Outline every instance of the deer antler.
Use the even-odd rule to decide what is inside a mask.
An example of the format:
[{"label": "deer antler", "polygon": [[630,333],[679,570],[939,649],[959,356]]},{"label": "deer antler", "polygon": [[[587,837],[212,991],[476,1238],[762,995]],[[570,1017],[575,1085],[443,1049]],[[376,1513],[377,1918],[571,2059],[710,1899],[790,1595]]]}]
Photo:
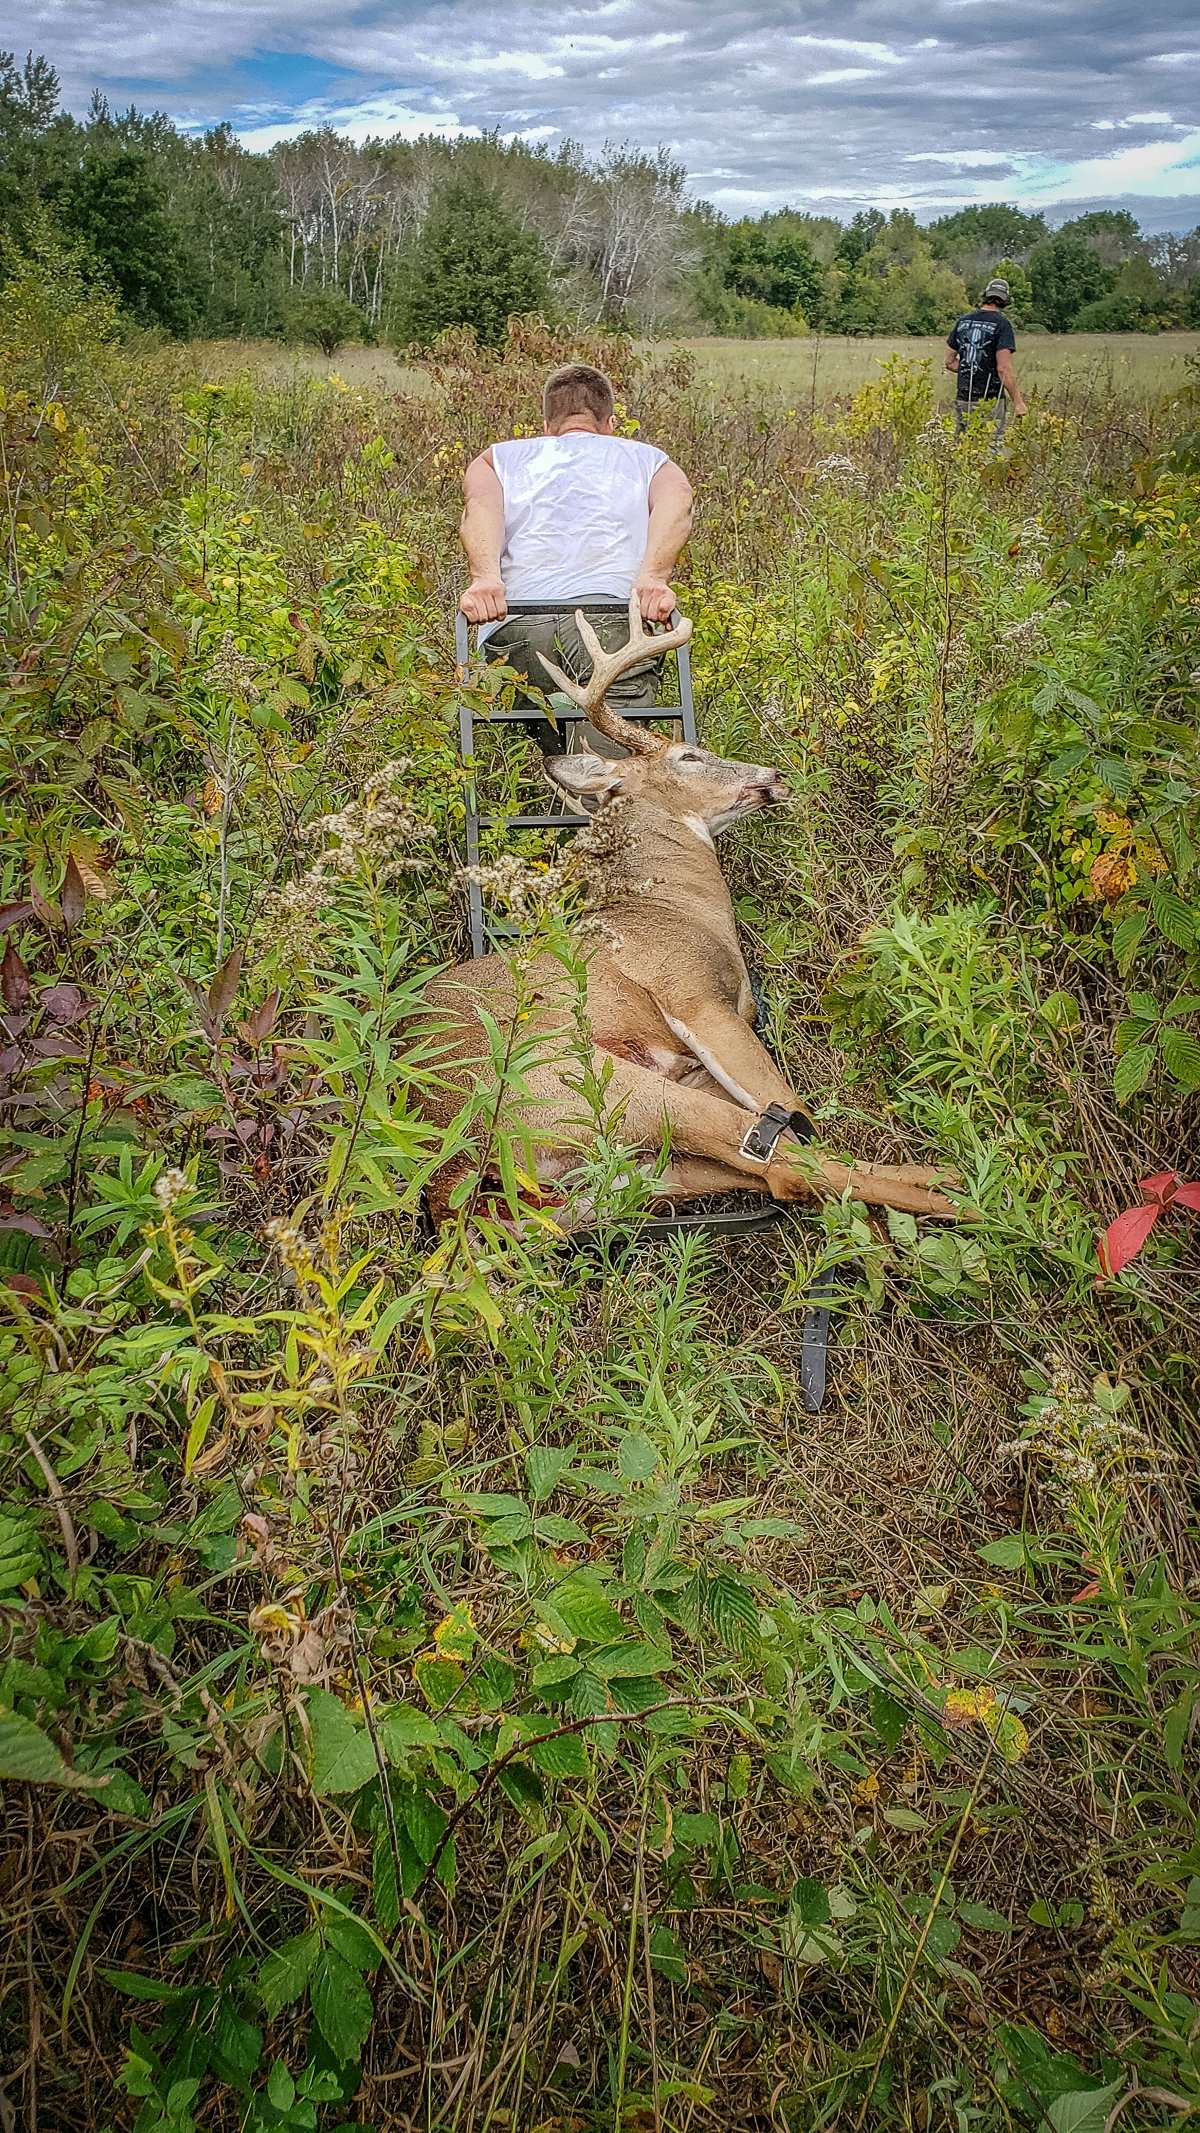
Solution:
[{"label": "deer antler", "polygon": [[608,707],[605,701],[608,689],[619,676],[644,658],[657,658],[687,642],[692,634],[692,622],[686,618],[665,634],[650,634],[645,628],[636,591],[632,592],[629,604],[629,637],[626,644],[613,651],[605,651],[582,610],[575,613],[576,624],[593,666],[586,684],[577,683],[542,654],[541,663],[562,690],[594,724],[598,730],[633,754],[653,754],[666,745],[661,737],[625,719]]}]

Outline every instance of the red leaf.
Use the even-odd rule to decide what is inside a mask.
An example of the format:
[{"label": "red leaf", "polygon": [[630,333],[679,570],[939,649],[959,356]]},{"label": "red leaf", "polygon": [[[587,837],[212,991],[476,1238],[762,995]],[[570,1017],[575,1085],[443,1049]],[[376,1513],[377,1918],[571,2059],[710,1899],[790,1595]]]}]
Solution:
[{"label": "red leaf", "polygon": [[243,956],[241,948],[234,947],[227,956],[208,987],[207,1007],[214,1026],[219,1029],[235,997],[239,986]]},{"label": "red leaf", "polygon": [[19,1011],[29,1005],[31,994],[27,969],[14,944],[10,941],[0,962],[0,992],[7,1007],[14,1011]]},{"label": "red leaf", "polygon": [[1200,1182],[1180,1185],[1175,1193],[1173,1204],[1200,1212]]},{"label": "red leaf", "polygon": [[1098,1255],[1103,1275],[1115,1276],[1138,1255],[1155,1225],[1162,1210],[1160,1204],[1127,1209],[1109,1225],[1098,1245]]},{"label": "red leaf", "polygon": [[64,921],[69,928],[77,925],[83,917],[86,905],[86,891],[82,875],[73,855],[68,855],[61,895],[61,902]]},{"label": "red leaf", "polygon": [[78,985],[67,980],[41,990],[38,996],[39,1005],[45,1008],[55,1021],[64,1024],[70,1024],[81,1019],[88,1011],[90,1003]]},{"label": "red leaf", "polygon": [[0,1278],[8,1287],[22,1295],[41,1300],[42,1290],[39,1283],[33,1278],[25,1273],[7,1269],[0,1269]]},{"label": "red leaf", "polygon": [[42,1221],[31,1214],[15,1210],[11,1203],[0,1203],[0,1230],[19,1231],[36,1238],[49,1238],[53,1233]]},{"label": "red leaf", "polygon": [[247,1042],[256,1047],[261,1044],[273,1029],[281,1001],[281,991],[277,986],[262,1004],[239,1027]]},{"label": "red leaf", "polygon": [[19,927],[35,915],[35,907],[31,900],[21,900],[0,904],[0,930],[5,930],[11,927]]},{"label": "red leaf", "polygon": [[62,921],[62,915],[57,906],[49,902],[42,894],[35,883],[30,884],[30,898],[34,913],[40,922],[49,930],[54,930]]},{"label": "red leaf", "polygon": [[1078,1590],[1071,1598],[1068,1604],[1073,1606],[1098,1597],[1099,1591],[1099,1577],[1092,1579]]},{"label": "red leaf", "polygon": [[1154,1174],[1140,1181],[1139,1189],[1144,1199],[1161,1207],[1168,1204],[1172,1196],[1172,1190],[1178,1183],[1178,1173],[1172,1170]]}]

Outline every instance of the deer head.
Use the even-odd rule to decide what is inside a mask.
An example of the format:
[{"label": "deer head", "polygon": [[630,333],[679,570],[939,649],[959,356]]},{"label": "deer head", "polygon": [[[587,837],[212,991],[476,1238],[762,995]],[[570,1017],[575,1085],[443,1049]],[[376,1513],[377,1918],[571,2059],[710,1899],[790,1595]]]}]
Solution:
[{"label": "deer head", "polygon": [[606,704],[607,691],[620,674],[646,657],[657,657],[688,642],[693,626],[686,618],[668,633],[650,634],[644,629],[636,592],[630,598],[630,634],[625,646],[606,653],[582,611],[574,618],[593,662],[587,683],[578,684],[542,656],[557,684],[599,730],[629,751],[625,759],[613,761],[585,752],[546,759],[545,774],[555,786],[591,810],[621,794],[636,799],[711,838],[748,814],[788,798],[787,788],[776,769],[722,758],[695,744],[673,740],[620,717]]}]

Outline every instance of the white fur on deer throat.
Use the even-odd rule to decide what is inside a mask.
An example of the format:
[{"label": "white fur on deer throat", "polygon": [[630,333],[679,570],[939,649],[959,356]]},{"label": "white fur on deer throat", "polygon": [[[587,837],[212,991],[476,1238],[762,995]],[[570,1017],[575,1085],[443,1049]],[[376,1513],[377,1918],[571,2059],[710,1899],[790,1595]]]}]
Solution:
[{"label": "white fur on deer throat", "polygon": [[703,817],[697,814],[687,814],[681,818],[684,825],[704,844],[710,849],[715,849],[714,839],[708,824]]},{"label": "white fur on deer throat", "polygon": [[757,1113],[760,1107],[753,1097],[730,1075],[713,1053],[699,1040],[686,1024],[660,1009],[664,1020],[672,1032],[734,1101],[746,1110]]}]

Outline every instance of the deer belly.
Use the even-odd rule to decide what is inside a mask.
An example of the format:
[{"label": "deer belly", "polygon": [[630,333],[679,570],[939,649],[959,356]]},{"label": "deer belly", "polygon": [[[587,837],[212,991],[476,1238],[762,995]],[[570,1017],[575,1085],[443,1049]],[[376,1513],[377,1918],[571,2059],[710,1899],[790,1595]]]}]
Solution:
[{"label": "deer belly", "polygon": [[593,1040],[597,1049],[633,1063],[673,1081],[683,1080],[696,1063],[693,1058],[674,1049],[669,1044],[640,1039],[597,1035]]}]

